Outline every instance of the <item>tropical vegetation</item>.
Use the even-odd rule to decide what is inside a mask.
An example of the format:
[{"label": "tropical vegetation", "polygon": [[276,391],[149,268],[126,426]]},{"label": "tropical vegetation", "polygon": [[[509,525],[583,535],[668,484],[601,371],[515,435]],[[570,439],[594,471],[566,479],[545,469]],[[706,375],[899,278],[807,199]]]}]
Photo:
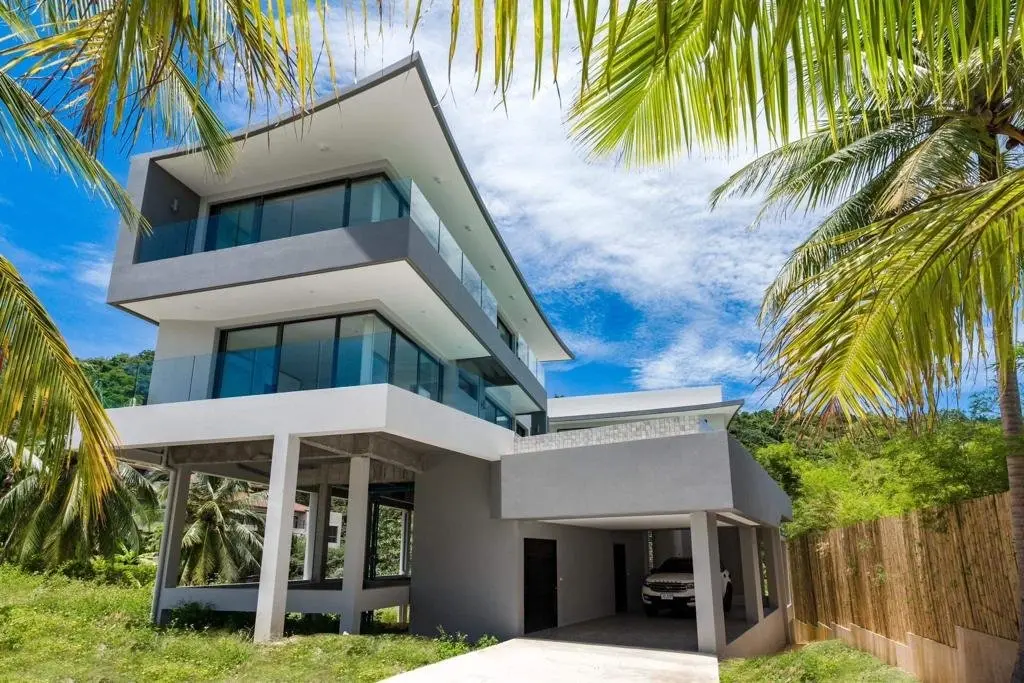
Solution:
[{"label": "tropical vegetation", "polygon": [[182,554],[181,583],[191,585],[200,585],[213,582],[226,583],[234,582],[258,571],[263,537],[263,517],[260,513],[252,485],[245,481],[193,472],[186,507],[186,522],[182,540]]},{"label": "tropical vegetation", "polygon": [[135,587],[106,585],[59,576],[31,574],[13,566],[0,564],[0,680],[35,680],[192,681],[255,680],[300,681],[318,680],[375,681],[489,644],[493,638],[472,644],[462,638],[442,635],[433,639],[406,635],[338,636],[338,621],[287,618],[286,633],[312,634],[271,645],[254,644],[245,625],[238,629],[204,628],[193,617],[202,617],[201,610],[175,616],[176,627],[162,629],[150,625],[151,586]]},{"label": "tropical vegetation", "polygon": [[[115,208],[130,228],[148,229],[128,195],[96,157],[105,141],[114,138],[130,148],[144,132],[175,142],[202,144],[214,171],[228,170],[234,151],[225,128],[212,108],[210,98],[227,96],[236,102],[304,106],[310,102],[316,62],[307,12],[297,12],[288,20],[284,5],[206,0],[195,3],[152,2],[117,0],[111,2],[0,1],[0,22],[6,30],[0,56],[0,146],[16,159],[66,173]],[[56,326],[9,259],[0,254],[0,432],[39,459],[38,475],[51,490],[73,462],[76,473],[76,514],[97,520],[105,516],[104,497],[118,486],[112,425]]]},{"label": "tropical vegetation", "polygon": [[42,475],[45,465],[38,457],[26,450],[19,450],[12,441],[0,442],[0,560],[12,561],[35,568],[53,567],[69,562],[87,562],[95,556],[111,558],[144,552],[152,537],[146,533],[158,517],[158,487],[153,480],[127,465],[119,465],[111,492],[105,497],[102,517],[81,513],[81,507],[87,503],[83,496],[84,486],[81,481],[87,474],[80,459],[73,459],[54,482]]},{"label": "tropical vegetation", "polygon": [[834,682],[881,683],[911,683],[917,679],[902,671],[885,664],[865,652],[855,649],[835,640],[810,643],[810,644],[774,655],[745,659],[732,659],[723,661],[720,666],[720,683],[759,683],[765,681],[776,683]]},{"label": "tropical vegetation", "polygon": [[959,501],[1007,491],[1005,444],[998,419],[992,415],[990,398],[980,394],[968,415],[959,411],[943,411],[927,431],[916,430],[905,422],[893,424],[876,418],[853,423],[835,422],[826,429],[810,429],[797,420],[765,410],[738,413],[729,428],[793,500],[793,520],[783,526],[789,538],[811,531],[838,527],[888,516],[898,516],[914,509],[943,506]]}]

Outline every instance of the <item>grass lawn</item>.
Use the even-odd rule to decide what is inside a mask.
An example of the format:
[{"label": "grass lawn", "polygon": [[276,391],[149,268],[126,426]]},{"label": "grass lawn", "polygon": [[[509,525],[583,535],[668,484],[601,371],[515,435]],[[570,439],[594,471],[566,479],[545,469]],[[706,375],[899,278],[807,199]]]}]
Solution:
[{"label": "grass lawn", "polygon": [[122,588],[63,578],[30,575],[8,565],[0,565],[0,680],[127,680],[152,682],[174,680],[300,681],[319,680],[374,681],[471,650],[473,646],[453,639],[437,640],[401,635],[359,636],[317,635],[295,637],[273,645],[255,645],[242,633],[155,628],[149,625],[150,588]]},{"label": "grass lawn", "polygon": [[910,683],[917,680],[908,674],[885,664],[868,654],[852,648],[837,641],[833,640],[809,644],[797,650],[788,651],[777,655],[741,660],[727,660],[720,665],[721,683],[760,683],[766,681],[778,683]]}]

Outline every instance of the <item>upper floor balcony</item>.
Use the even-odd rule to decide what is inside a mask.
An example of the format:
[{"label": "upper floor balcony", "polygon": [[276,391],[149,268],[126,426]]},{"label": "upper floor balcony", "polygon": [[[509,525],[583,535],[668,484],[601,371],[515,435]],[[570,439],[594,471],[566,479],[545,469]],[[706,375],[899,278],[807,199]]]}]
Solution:
[{"label": "upper floor balcony", "polygon": [[505,342],[543,386],[544,368],[522,335],[512,334],[506,324],[500,321],[498,300],[418,186],[410,179],[393,180],[383,173],[368,176],[349,178],[212,205],[207,215],[152,226],[152,230],[138,236],[133,256],[133,264],[143,264],[324,232],[359,228],[406,218],[426,237],[432,251],[438,255],[493,326],[499,328]]},{"label": "upper floor balcony", "polygon": [[396,386],[511,430],[532,431],[534,416],[543,410],[492,356],[448,362],[431,354],[381,316],[370,312],[240,328],[223,333],[216,353],[158,358],[133,368],[133,387],[124,397],[100,397],[106,408],[113,408],[382,384]]}]

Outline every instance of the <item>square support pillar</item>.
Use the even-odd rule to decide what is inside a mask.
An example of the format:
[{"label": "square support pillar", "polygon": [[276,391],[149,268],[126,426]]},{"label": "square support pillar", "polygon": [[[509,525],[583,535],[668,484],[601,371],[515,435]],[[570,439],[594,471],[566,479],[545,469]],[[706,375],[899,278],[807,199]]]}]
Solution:
[{"label": "square support pillar", "polygon": [[698,651],[709,654],[721,654],[726,644],[726,638],[723,603],[723,588],[716,514],[706,511],[691,513],[691,538],[694,573]]},{"label": "square support pillar", "polygon": [[287,595],[294,508],[300,444],[299,437],[287,434],[277,434],[274,438],[269,487],[267,498],[267,507],[256,615],[253,637],[256,642],[267,642],[281,637],[283,633]]},{"label": "square support pillar", "polygon": [[739,535],[745,611],[747,623],[753,625],[759,622],[764,618],[758,535],[756,527],[742,527],[737,530]]},{"label": "square support pillar", "polygon": [[317,510],[320,504],[318,492],[312,492],[307,495],[309,495],[309,504],[305,519],[305,532],[304,536],[305,540],[302,579],[306,581],[311,581],[313,576],[313,568],[315,552],[314,548],[318,542],[316,522]]},{"label": "square support pillar", "polygon": [[366,554],[369,495],[370,462],[368,457],[362,456],[350,458],[349,493],[345,526],[345,547],[344,570],[341,598],[340,632],[345,633],[356,634],[360,632],[361,620],[360,599],[363,588]]},{"label": "square support pillar", "polygon": [[787,590],[788,586],[786,562],[782,547],[781,536],[778,528],[766,527],[761,529],[765,550],[765,562],[769,604],[773,609],[788,604]]},{"label": "square support pillar", "polygon": [[313,554],[311,558],[311,581],[316,582],[323,581],[326,573],[327,545],[327,535],[332,507],[332,489],[329,483],[321,481],[316,497],[318,502],[316,512],[316,516],[313,523],[313,535],[315,542],[311,544]]},{"label": "square support pillar", "polygon": [[163,612],[161,604],[163,588],[173,588],[178,585],[181,563],[182,539],[186,520],[187,504],[191,478],[190,469],[179,467],[171,467],[169,471],[162,531],[155,582],[151,618],[154,623],[163,624]]},{"label": "square support pillar", "polygon": [[401,539],[399,565],[399,573],[403,575],[409,574],[410,554],[410,542],[411,538],[410,534],[411,510],[402,510],[401,515]]}]

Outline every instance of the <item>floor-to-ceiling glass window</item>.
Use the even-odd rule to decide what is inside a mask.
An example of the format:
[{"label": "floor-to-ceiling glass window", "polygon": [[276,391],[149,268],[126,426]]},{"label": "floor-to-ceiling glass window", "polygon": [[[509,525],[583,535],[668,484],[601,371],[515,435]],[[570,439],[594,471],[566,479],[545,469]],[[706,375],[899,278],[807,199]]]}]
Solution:
[{"label": "floor-to-ceiling glass window", "polygon": [[339,180],[330,184],[309,188],[299,188],[215,205],[210,208],[206,231],[205,250],[209,251],[339,228],[395,219],[408,214],[408,200],[393,182],[383,174],[364,178]]},{"label": "floor-to-ceiling glass window", "polygon": [[235,330],[225,333],[222,343],[222,351],[219,355],[217,371],[219,375],[214,388],[214,397],[246,396],[276,392],[276,379],[278,330],[277,326]]},{"label": "floor-to-ceiling glass window", "polygon": [[259,217],[260,201],[256,199],[251,199],[212,207],[207,221],[205,250],[209,251],[253,243],[259,240]]},{"label": "floor-to-ceiling glass window", "polygon": [[503,378],[496,372],[493,359],[482,358],[454,363],[445,372],[437,359],[374,312],[305,320],[223,331],[217,360],[213,394],[215,398],[387,383],[453,407],[509,429],[514,429],[513,402],[503,387],[512,380]]},{"label": "floor-to-ceiling glass window", "polygon": [[336,318],[329,318],[282,325],[282,333],[277,391],[280,392],[326,388],[332,387],[332,370],[335,342]]}]

